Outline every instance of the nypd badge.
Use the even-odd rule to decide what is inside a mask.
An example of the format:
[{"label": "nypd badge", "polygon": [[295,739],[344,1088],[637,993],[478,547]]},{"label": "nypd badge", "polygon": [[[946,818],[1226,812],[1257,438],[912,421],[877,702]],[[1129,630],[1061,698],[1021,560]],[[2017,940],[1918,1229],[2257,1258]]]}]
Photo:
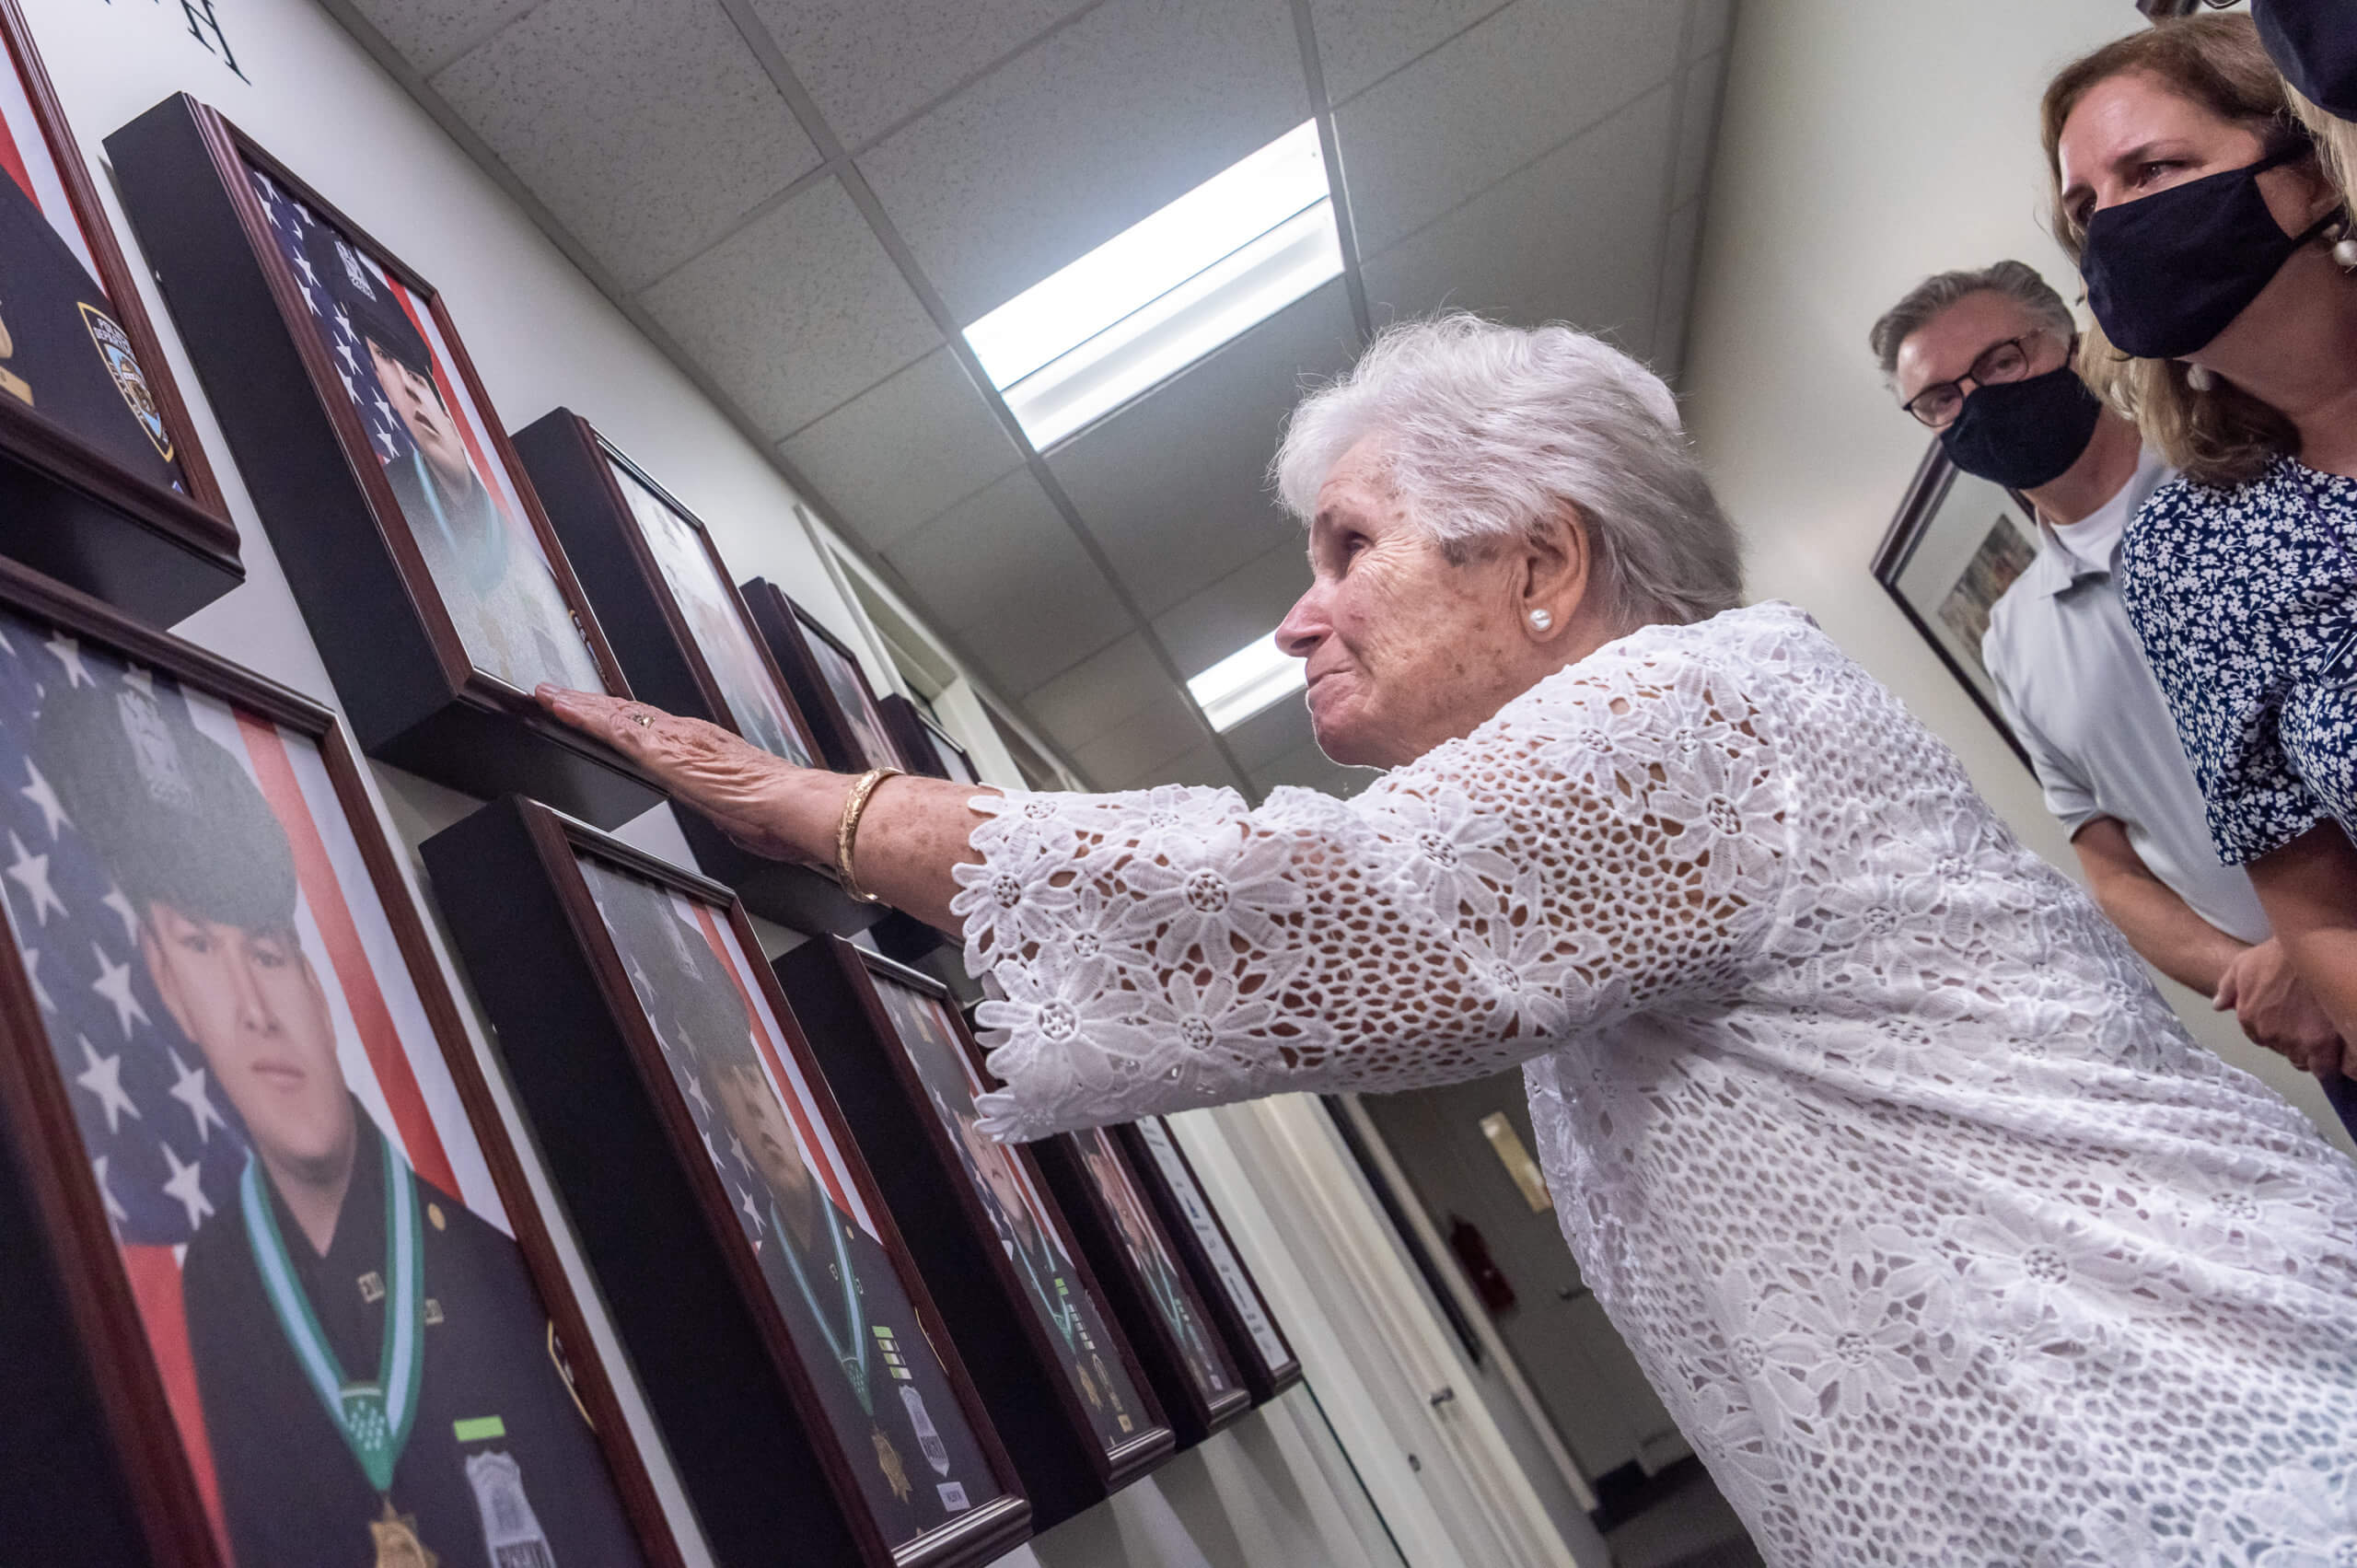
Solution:
[{"label": "nypd badge", "polygon": [[85,301],[76,303],[101,360],[134,418],[164,460],[172,461],[175,456],[170,437],[128,337],[122,327],[110,318]]}]

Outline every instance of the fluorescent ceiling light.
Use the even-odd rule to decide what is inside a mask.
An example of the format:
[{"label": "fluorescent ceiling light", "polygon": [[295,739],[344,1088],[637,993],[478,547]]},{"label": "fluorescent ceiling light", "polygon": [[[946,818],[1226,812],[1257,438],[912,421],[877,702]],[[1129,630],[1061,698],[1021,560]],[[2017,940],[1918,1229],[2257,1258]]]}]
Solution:
[{"label": "fluorescent ceiling light", "polygon": [[964,329],[967,341],[1036,447],[1044,448],[1158,383],[1341,273],[1341,248],[1314,121],[1271,143]]},{"label": "fluorescent ceiling light", "polygon": [[1306,660],[1283,653],[1271,634],[1256,640],[1189,679],[1189,691],[1216,732],[1226,732],[1306,685]]}]

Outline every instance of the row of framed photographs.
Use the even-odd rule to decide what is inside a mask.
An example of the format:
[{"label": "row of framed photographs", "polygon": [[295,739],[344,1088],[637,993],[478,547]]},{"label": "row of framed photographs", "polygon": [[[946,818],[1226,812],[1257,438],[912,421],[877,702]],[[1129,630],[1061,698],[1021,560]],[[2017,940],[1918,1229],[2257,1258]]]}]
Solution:
[{"label": "row of framed photographs", "polygon": [[[714,720],[791,761],[977,780],[970,759],[908,699],[871,690],[853,654],[772,582],[736,583],[695,516],[569,410],[505,436],[440,296],[293,171],[194,99],[175,97],[107,139],[122,196],[350,721],[158,631],[242,580],[236,532],[13,0],[0,4],[0,1252],[13,1266],[0,1306],[0,1536],[36,1560],[228,1563],[635,1564],[678,1562],[647,1469],[362,783],[363,753],[493,802],[424,846],[438,902],[493,1023],[519,1105],[705,1539],[724,1563],[796,1556],[900,1568],[986,1561],[1288,1387],[1300,1370],[1167,1131],[1156,1122],[1009,1150],[975,1131],[983,1058],[939,983],[839,937],[874,916],[817,873],[752,860],[691,819],[701,877],[647,857],[603,832],[659,798],[624,760],[544,720],[528,694],[542,679],[646,699]],[[815,935],[774,967],[761,961],[749,910]],[[927,1282],[956,1282],[956,1315],[938,1311]]]},{"label": "row of framed photographs", "polygon": [[[33,1559],[138,1561],[264,1568],[326,1562],[640,1564],[679,1561],[620,1405],[364,789],[357,751],[331,712],[24,568],[0,563],[0,886],[9,934],[0,951],[0,1251],[13,1265],[1,1321],[12,1375],[0,1380],[0,1465],[45,1483],[0,1489],[0,1532]],[[741,900],[544,804],[510,795],[425,842],[426,869],[538,1151],[705,1539],[721,1562],[766,1561],[787,1540],[814,1561],[899,1566],[977,1563],[1088,1505],[1290,1386],[1301,1368],[1167,1128],[1154,1121],[1009,1148],[978,1132],[984,1057],[942,985],[865,947],[824,935],[765,963]]]},{"label": "row of framed photographs", "polygon": [[[364,753],[480,799],[521,792],[605,828],[655,806],[657,790],[621,757],[545,716],[530,694],[542,681],[644,699],[720,724],[789,761],[856,771],[883,764],[978,782],[970,756],[903,695],[874,693],[852,652],[769,582],[737,583],[700,520],[647,472],[568,410],[557,409],[511,438],[504,432],[441,295],[291,169],[213,110],[181,94],[106,138],[124,203]],[[142,618],[168,625],[242,581],[236,532],[14,0],[0,3],[0,552]],[[879,916],[818,871],[750,858],[699,818],[685,824],[700,864],[739,891],[756,912],[805,932],[854,933]]]}]

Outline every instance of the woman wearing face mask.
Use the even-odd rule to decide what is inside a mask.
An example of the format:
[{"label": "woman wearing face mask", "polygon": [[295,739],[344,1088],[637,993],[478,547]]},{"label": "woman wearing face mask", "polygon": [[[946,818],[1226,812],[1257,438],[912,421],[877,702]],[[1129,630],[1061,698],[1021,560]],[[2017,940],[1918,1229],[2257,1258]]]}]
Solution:
[{"label": "woman wearing face mask", "polygon": [[2211,833],[2223,861],[2246,865],[2279,938],[2347,1041],[2357,1034],[2357,280],[2335,260],[2341,205],[2247,17],[2207,17],[2173,21],[2116,41],[2066,68],[2049,87],[2042,110],[2060,238],[2077,254],[2102,336],[2084,363],[2184,477],[2154,493],[2132,523],[2119,555],[2122,598],[2165,694],[2203,795]]}]

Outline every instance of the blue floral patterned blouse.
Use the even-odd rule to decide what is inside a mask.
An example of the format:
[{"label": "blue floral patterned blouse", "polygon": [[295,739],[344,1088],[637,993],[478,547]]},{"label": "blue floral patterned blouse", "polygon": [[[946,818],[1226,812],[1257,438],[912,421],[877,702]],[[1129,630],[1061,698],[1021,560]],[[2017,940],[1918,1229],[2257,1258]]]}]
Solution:
[{"label": "blue floral patterned blouse", "polygon": [[2165,695],[2206,803],[2207,825],[2222,860],[2237,865],[2267,854],[2328,819],[2357,830],[2357,480],[2320,472],[2281,457],[2261,474],[2238,487],[2220,488],[2178,479],[2153,494],[2123,538],[2119,559],[2122,600]]}]

